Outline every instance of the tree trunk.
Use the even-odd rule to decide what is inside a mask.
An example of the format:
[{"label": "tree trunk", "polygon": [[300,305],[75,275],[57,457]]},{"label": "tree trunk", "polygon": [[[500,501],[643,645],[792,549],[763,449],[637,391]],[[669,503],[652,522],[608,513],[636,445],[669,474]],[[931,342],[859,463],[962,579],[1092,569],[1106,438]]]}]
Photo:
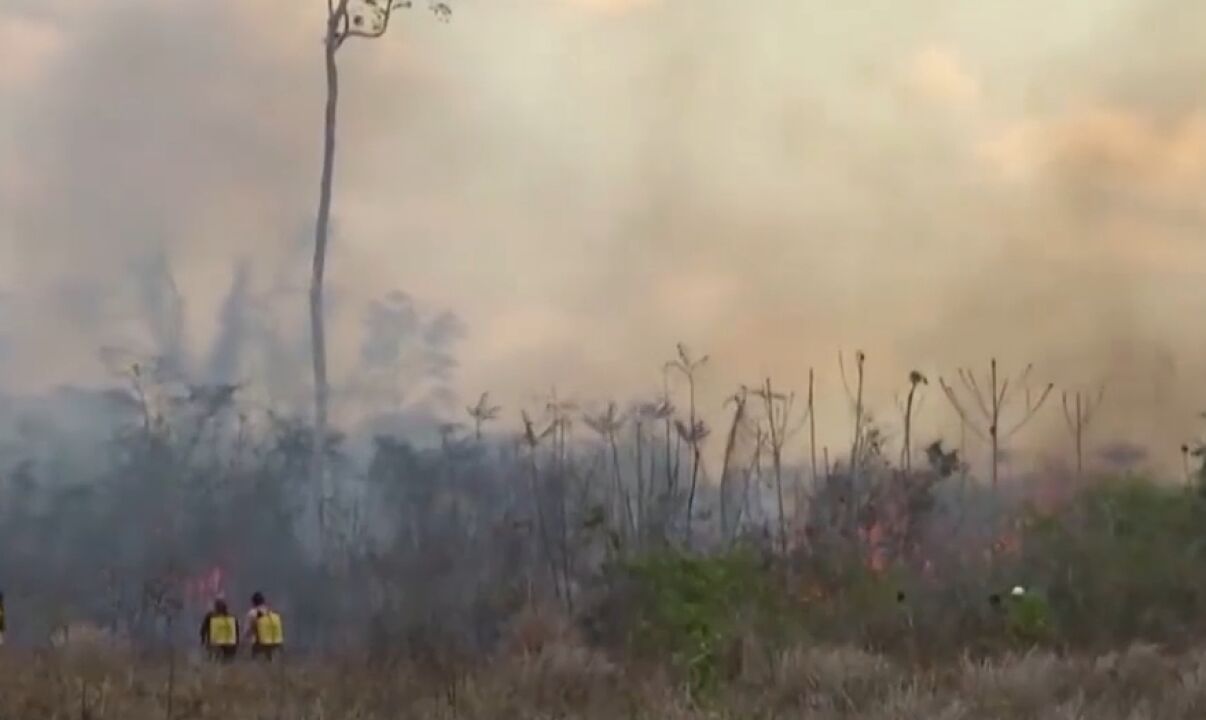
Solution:
[{"label": "tree trunk", "polygon": [[744,416],[745,398],[739,393],[735,398],[735,411],[726,442],[721,468],[720,489],[720,508],[721,530],[722,539],[727,543],[731,541],[735,525],[731,516],[733,509],[731,505],[732,485],[732,457],[735,450],[738,431]]},{"label": "tree trunk", "polygon": [[786,522],[782,481],[781,453],[782,449],[782,438],[780,432],[779,421],[786,423],[786,407],[782,418],[777,418],[775,410],[775,398],[772,387],[771,380],[767,377],[764,387],[772,454],[772,458],[777,500],[778,530],[781,554],[786,557],[787,545]]},{"label": "tree trunk", "polygon": [[638,420],[635,424],[635,457],[637,492],[635,513],[636,511],[636,535],[634,539],[637,544],[636,550],[641,550],[645,525],[645,488],[643,456],[643,423]]},{"label": "tree trunk", "polygon": [[991,486],[995,490],[998,484],[999,466],[999,429],[1000,407],[1001,400],[998,391],[997,361],[994,357],[991,362],[991,390],[992,394],[990,435],[991,445]]},{"label": "tree trunk", "polygon": [[336,143],[336,129],[338,98],[338,70],[336,61],[337,43],[337,18],[333,16],[329,18],[324,50],[327,92],[324,125],[324,140],[319,202],[315,231],[315,238],[310,297],[311,345],[314,377],[315,417],[311,464],[311,480],[319,495],[320,510],[325,506],[327,493],[325,473],[325,439],[327,434],[329,389],[327,374],[323,290],[326,257],[328,242]]},{"label": "tree trunk", "polygon": [[812,490],[815,494],[818,486],[818,477],[816,443],[815,404],[814,386],[815,384],[814,371],[810,367],[809,374],[808,398],[809,432],[809,448],[811,472]]},{"label": "tree trunk", "polygon": [[636,535],[636,523],[633,517],[633,510],[630,498],[624,486],[620,464],[619,452],[614,429],[608,432],[608,439],[613,467],[615,490],[617,494],[617,506],[625,531],[630,541]]},{"label": "tree trunk", "polygon": [[912,415],[917,385],[915,382],[911,385],[907,399],[904,423],[904,435],[902,449],[902,463],[903,469],[906,475],[911,474],[912,466]]},{"label": "tree trunk", "polygon": [[1081,393],[1077,392],[1076,397],[1076,406],[1075,443],[1077,466],[1077,480],[1082,479],[1083,473],[1083,440],[1084,420],[1085,414],[1082,408],[1082,398]]},{"label": "tree trunk", "polygon": [[689,551],[692,539],[694,502],[697,488],[699,467],[701,458],[698,444],[700,439],[696,434],[697,424],[694,377],[689,377],[689,399],[690,443],[692,450],[692,465],[690,485],[686,513],[686,544]]}]

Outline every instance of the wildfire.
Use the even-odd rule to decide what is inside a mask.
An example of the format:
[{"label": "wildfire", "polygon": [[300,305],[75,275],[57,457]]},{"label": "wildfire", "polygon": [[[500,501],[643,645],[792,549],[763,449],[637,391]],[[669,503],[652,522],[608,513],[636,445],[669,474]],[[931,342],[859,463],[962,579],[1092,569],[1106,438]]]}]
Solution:
[{"label": "wildfire", "polygon": [[195,605],[201,605],[208,604],[214,598],[224,595],[224,582],[225,574],[221,566],[213,566],[204,571],[186,579],[184,583],[184,597],[187,603]]}]

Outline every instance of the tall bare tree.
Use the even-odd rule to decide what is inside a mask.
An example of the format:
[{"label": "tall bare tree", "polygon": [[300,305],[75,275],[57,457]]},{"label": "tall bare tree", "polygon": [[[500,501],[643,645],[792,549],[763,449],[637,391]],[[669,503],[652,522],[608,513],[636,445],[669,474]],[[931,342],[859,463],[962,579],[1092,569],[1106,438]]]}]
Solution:
[{"label": "tall bare tree", "polygon": [[[338,52],[350,38],[375,39],[386,35],[397,10],[411,8],[413,0],[327,0],[327,18],[324,41],[326,92],[322,164],[310,293],[311,343],[315,400],[315,425],[311,461],[311,476],[320,493],[320,504],[326,500],[325,473],[325,455],[329,402],[324,316],[324,282],[334,178],[339,92]],[[428,0],[429,9],[441,20],[448,20],[451,14],[449,3]]]}]

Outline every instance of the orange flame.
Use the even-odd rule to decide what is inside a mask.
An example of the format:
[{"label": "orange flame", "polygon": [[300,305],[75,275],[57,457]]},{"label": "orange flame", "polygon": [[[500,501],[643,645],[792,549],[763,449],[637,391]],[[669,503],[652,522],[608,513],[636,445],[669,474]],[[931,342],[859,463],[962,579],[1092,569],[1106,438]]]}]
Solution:
[{"label": "orange flame", "polygon": [[207,604],[215,598],[224,595],[224,582],[225,574],[221,566],[214,566],[188,579],[184,582],[184,593],[186,601],[192,604]]}]

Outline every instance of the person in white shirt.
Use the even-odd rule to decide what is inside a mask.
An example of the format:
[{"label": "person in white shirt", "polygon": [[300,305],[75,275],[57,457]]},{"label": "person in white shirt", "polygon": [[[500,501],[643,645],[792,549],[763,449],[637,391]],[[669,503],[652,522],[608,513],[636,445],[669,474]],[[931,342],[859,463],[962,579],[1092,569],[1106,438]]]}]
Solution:
[{"label": "person in white shirt", "polygon": [[283,625],[280,615],[269,607],[264,596],[261,592],[255,592],[252,597],[252,608],[248,613],[246,625],[246,634],[251,643],[251,652],[253,658],[272,660],[283,646]]}]

